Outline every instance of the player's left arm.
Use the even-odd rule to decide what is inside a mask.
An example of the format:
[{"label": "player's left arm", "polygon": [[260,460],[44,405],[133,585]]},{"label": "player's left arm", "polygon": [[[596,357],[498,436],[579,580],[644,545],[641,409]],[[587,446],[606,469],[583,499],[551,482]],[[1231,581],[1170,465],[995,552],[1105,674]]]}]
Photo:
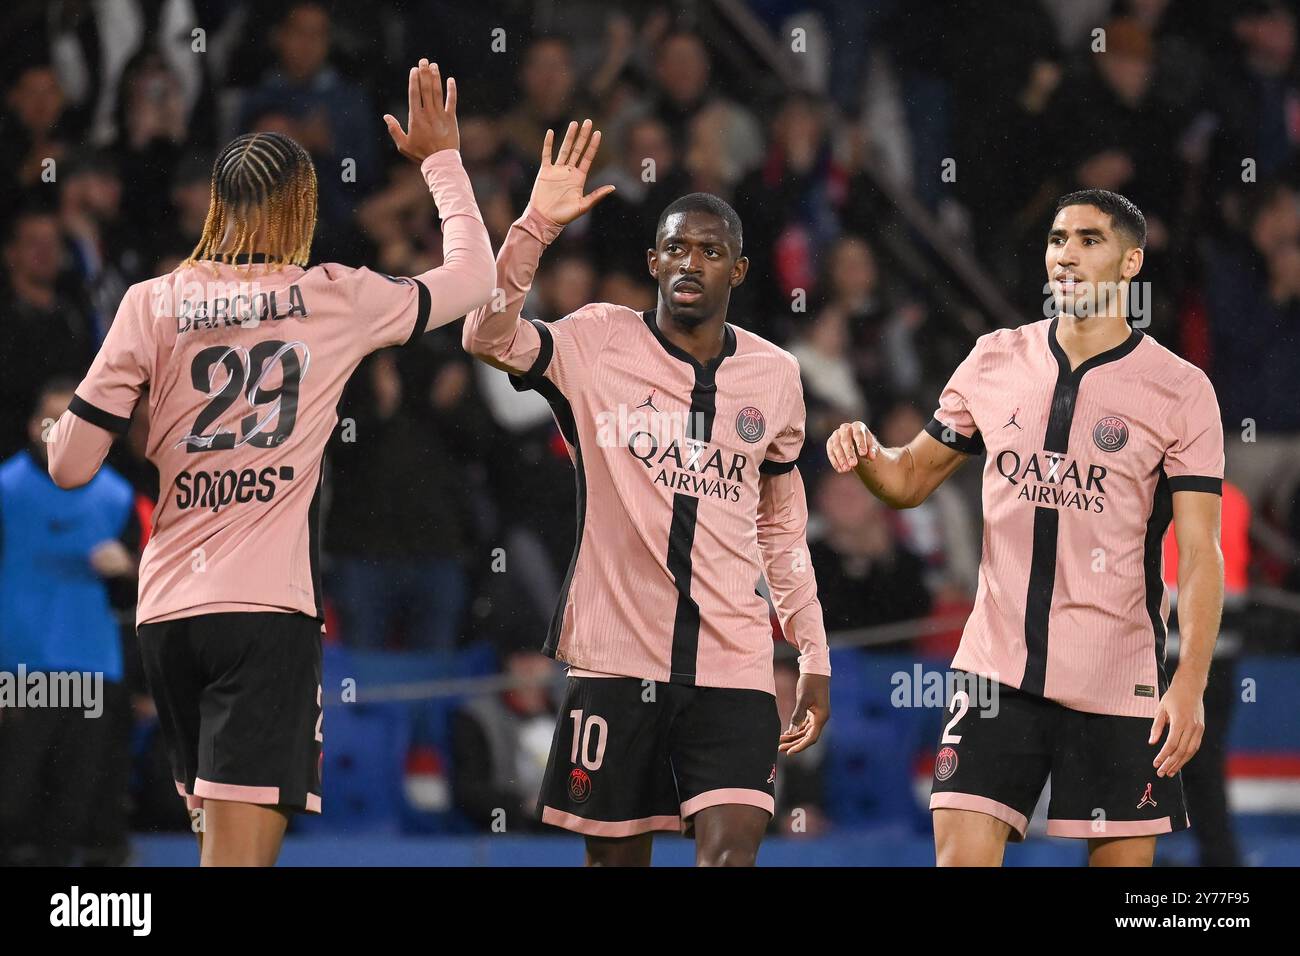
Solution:
[{"label": "player's left arm", "polygon": [[128,289],[98,353],[85,377],[76,389],[68,409],[48,429],[44,437],[47,443],[48,471],[54,483],[65,490],[88,484],[98,471],[115,437],[126,434],[135,405],[149,380],[149,356],[151,347],[147,339],[148,322],[144,321],[149,309],[144,286],[134,286]]},{"label": "player's left arm", "polygon": [[824,623],[806,539],[808,512],[806,494],[795,461],[803,442],[804,418],[802,392],[799,388],[797,412],[791,424],[769,445],[767,458],[760,467],[757,536],[765,574],[776,612],[786,640],[799,649],[799,676],[795,706],[789,726],[780,738],[780,752],[795,754],[816,742],[830,717],[830,662]]},{"label": "player's left arm", "polygon": [[1173,414],[1174,442],[1166,452],[1164,465],[1172,495],[1173,519],[1179,554],[1178,613],[1180,643],[1178,668],[1157,708],[1149,742],[1154,745],[1167,726],[1166,740],[1152,763],[1160,777],[1177,773],[1199,750],[1205,725],[1203,697],[1223,607],[1224,565],[1220,541],[1223,466],[1224,462],[1222,424],[1212,386],[1202,373],[1188,386],[1186,399]]},{"label": "player's left arm", "polygon": [[1150,742],[1154,744],[1167,723],[1169,732],[1164,745],[1153,762],[1159,776],[1170,776],[1182,768],[1198,751],[1204,731],[1203,696],[1220,623],[1224,590],[1224,563],[1220,543],[1221,495],[1206,492],[1180,491],[1173,494],[1174,525],[1178,543],[1178,618],[1179,644],[1178,667],[1158,707]]}]

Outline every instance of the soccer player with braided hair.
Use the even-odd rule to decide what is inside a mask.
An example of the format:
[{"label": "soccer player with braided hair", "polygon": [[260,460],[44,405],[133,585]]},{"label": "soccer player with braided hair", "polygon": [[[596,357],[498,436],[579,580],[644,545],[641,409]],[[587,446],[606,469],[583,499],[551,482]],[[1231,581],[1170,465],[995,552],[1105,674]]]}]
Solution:
[{"label": "soccer player with braided hair", "polygon": [[190,257],[172,273],[129,287],[102,347],[63,415],[49,428],[49,472],[59,486],[72,489],[90,481],[144,394],[148,405],[147,455],[160,472],[160,496],[140,566],[137,629],[145,668],[171,759],[176,786],[193,812],[202,865],[273,865],[291,812],[320,812],[322,604],[318,557],[322,462],[343,387],[358,364],[373,350],[418,342],[426,330],[442,326],[487,302],[496,280],[491,246],[459,155],[455,80],[448,78],[445,99],[437,65],[424,60],[408,74],[408,125],[383,117],[399,152],[419,165],[443,220],[443,266],[404,279],[329,262],[307,267],[316,219],[317,181],[310,157],[298,142],[277,133],[243,134],[223,149],[214,162],[210,206],[202,237]]}]

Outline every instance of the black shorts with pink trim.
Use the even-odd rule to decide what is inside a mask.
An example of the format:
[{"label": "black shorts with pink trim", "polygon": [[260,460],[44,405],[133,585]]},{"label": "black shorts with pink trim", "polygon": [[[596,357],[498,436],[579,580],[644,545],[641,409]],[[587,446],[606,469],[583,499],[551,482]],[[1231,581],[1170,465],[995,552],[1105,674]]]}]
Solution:
[{"label": "black shorts with pink trim", "polygon": [[322,667],[320,621],[300,613],[260,612],[227,612],[142,624],[137,629],[147,681],[155,702],[177,789],[192,810],[211,799],[277,806],[291,811],[321,812],[322,711],[321,706]]},{"label": "black shorts with pink trim", "polygon": [[1050,775],[1051,783],[1047,831],[1051,837],[1106,838],[1159,835],[1189,827],[1180,774],[1158,778],[1152,763],[1162,744],[1149,745],[1151,718],[1085,713],[987,679],[956,672],[935,763],[930,809],[952,808],[982,812],[1010,824],[1012,841],[1024,840],[1030,818]]},{"label": "black shorts with pink trim", "polygon": [[594,837],[625,837],[662,829],[693,834],[692,816],[706,807],[735,804],[757,807],[772,815],[780,724],[774,696],[758,690],[687,686],[628,677],[570,677],[560,712],[540,800],[542,822]]}]

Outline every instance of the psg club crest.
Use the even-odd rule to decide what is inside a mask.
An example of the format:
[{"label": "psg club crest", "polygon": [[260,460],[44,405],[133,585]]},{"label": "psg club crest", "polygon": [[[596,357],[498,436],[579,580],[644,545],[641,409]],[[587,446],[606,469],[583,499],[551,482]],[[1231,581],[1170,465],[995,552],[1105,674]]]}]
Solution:
[{"label": "psg club crest", "polygon": [[1106,452],[1116,452],[1126,445],[1129,435],[1128,426],[1122,419],[1111,416],[1100,419],[1093,430],[1093,439],[1098,448]]},{"label": "psg club crest", "polygon": [[762,438],[765,432],[765,420],[761,411],[752,405],[741,409],[736,420],[736,429],[739,436],[748,443],[756,443]]},{"label": "psg club crest", "polygon": [[946,746],[939,751],[936,758],[934,775],[938,781],[946,781],[954,774],[958,764],[958,755],[952,747]]},{"label": "psg club crest", "polygon": [[571,772],[569,779],[569,796],[575,803],[584,803],[591,794],[591,780],[588,774],[581,768],[574,768]]}]

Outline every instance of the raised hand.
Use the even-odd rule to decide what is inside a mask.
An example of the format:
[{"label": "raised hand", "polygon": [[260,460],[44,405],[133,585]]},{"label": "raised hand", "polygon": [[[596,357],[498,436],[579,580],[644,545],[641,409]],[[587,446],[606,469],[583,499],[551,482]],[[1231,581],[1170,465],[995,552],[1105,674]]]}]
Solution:
[{"label": "raised hand", "polygon": [[554,132],[548,129],[543,144],[540,169],[534,184],[529,205],[556,224],[565,225],[587,212],[598,202],[614,191],[614,185],[603,186],[584,196],[585,181],[598,149],[601,138],[601,131],[593,131],[589,118],[579,127],[575,121],[570,123],[558,152],[552,162]]},{"label": "raised hand", "polygon": [[459,135],[456,114],[457,93],[455,79],[448,76],[445,100],[438,66],[422,58],[418,66],[411,69],[408,78],[408,120],[405,132],[397,119],[389,113],[383,117],[390,134],[400,153],[418,164],[435,152],[445,149],[459,149]]}]

